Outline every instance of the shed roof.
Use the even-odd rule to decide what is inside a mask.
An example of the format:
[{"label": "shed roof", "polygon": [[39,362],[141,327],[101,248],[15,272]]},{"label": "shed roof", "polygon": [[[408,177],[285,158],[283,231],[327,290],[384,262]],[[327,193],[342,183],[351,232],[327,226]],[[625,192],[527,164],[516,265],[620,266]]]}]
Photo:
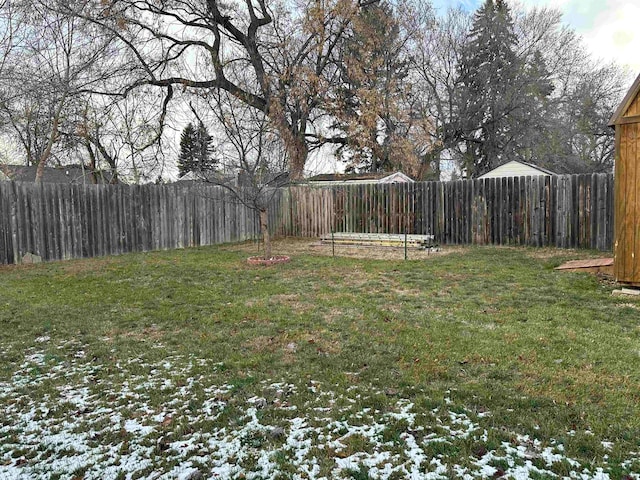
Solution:
[{"label": "shed roof", "polygon": [[411,182],[415,181],[402,172],[370,172],[350,174],[341,174],[337,173],[329,174],[322,174],[316,175],[307,179],[308,182],[345,183],[385,183],[386,178],[390,181]]},{"label": "shed roof", "polygon": [[[518,160],[512,160],[499,165],[477,178],[489,178],[495,176],[501,177],[532,175],[537,175],[534,173],[529,173],[530,169],[540,172],[539,175],[556,175],[556,173],[532,163],[525,162]],[[514,165],[522,165],[520,166],[528,167],[526,171],[522,172],[515,172],[512,167],[510,171],[508,168]]]},{"label": "shed roof", "polygon": [[609,121],[609,126],[614,127],[616,125],[625,123],[624,118],[627,111],[640,92],[640,75],[638,75],[633,84]]},{"label": "shed roof", "polygon": [[340,173],[320,174],[307,178],[308,181],[347,181],[378,180],[384,178],[390,174],[387,172],[365,172],[367,173],[345,174]]}]

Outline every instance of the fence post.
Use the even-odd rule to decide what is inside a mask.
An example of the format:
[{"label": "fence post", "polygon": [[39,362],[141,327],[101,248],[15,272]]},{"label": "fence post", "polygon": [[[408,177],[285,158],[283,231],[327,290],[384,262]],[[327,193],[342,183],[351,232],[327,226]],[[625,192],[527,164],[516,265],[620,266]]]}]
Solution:
[{"label": "fence post", "polygon": [[407,230],[405,227],[404,240],[404,259],[406,262],[407,258]]},{"label": "fence post", "polygon": [[332,249],[332,256],[335,257],[335,247],[334,234],[334,230],[332,226],[331,231]]}]

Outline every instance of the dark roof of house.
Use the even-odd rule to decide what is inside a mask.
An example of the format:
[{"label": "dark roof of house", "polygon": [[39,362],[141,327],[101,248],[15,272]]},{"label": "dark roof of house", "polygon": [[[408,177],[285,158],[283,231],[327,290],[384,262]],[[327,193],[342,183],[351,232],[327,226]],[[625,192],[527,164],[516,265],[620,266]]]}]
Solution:
[{"label": "dark roof of house", "polygon": [[290,184],[290,179],[289,172],[285,171],[281,172],[268,172],[260,176],[253,176],[244,172],[238,172],[238,186],[248,187],[260,185],[265,185],[273,187],[280,187]]},{"label": "dark roof of house", "polygon": [[231,184],[235,184],[237,177],[235,174],[221,174],[220,172],[214,171],[196,172],[190,171],[178,178],[175,183],[187,184],[202,183],[210,183],[220,185]]},{"label": "dark roof of house", "polygon": [[370,172],[368,173],[346,174],[322,174],[316,175],[307,179],[307,181],[317,182],[326,181],[346,181],[369,180],[379,180],[393,174],[395,172]]},{"label": "dark roof of house", "polygon": [[636,97],[640,91],[640,74],[638,76],[622,101],[612,116],[609,121],[609,127],[615,127],[615,125],[620,123],[625,113],[631,105]]},{"label": "dark roof of house", "polygon": [[[91,177],[91,172],[80,165],[71,165],[60,167],[45,167],[42,181],[48,183],[64,183],[89,184],[93,183]],[[31,182],[35,181],[37,166],[12,165],[2,164],[0,170],[9,180],[27,182]],[[112,174],[105,172],[99,172],[98,177],[98,183],[109,183]]]},{"label": "dark roof of house", "polygon": [[175,183],[211,183],[219,185],[231,185],[239,187],[248,187],[253,186],[254,181],[260,185],[265,185],[277,187],[283,186],[290,183],[289,176],[289,172],[282,172],[268,173],[260,177],[256,175],[255,177],[250,174],[241,171],[236,174],[224,174],[217,171],[212,171],[208,172],[188,172],[177,179]]}]

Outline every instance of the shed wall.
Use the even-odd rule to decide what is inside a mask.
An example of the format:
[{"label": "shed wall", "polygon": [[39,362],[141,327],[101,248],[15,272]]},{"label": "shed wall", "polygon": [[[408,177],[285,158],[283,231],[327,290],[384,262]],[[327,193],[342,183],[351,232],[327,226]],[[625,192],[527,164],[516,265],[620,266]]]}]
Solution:
[{"label": "shed wall", "polygon": [[[640,161],[640,149],[637,144],[640,137],[640,124],[636,123],[616,125],[616,149],[617,147],[615,178],[615,214],[614,271],[616,279],[620,282],[640,287],[640,236],[638,232],[640,225],[640,169],[638,165]],[[640,100],[636,98],[628,111],[628,115],[636,115],[634,108],[640,109]]]},{"label": "shed wall", "polygon": [[640,96],[639,96],[634,99],[634,100],[629,107],[625,113],[625,116],[629,116],[640,115]]}]

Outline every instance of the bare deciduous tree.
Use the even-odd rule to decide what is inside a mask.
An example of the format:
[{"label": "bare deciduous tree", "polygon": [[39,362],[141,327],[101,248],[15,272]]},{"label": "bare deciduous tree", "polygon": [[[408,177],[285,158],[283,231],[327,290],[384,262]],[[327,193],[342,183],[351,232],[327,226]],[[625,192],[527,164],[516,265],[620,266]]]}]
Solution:
[{"label": "bare deciduous tree", "polygon": [[460,10],[449,9],[443,17],[434,18],[430,27],[419,30],[411,52],[412,68],[419,99],[426,116],[432,120],[432,128],[427,131],[430,145],[422,164],[431,168],[437,180],[440,175],[440,158],[444,150],[457,151],[459,144],[460,127],[455,104],[456,91],[460,88],[461,81],[458,75],[458,67],[471,22],[469,15]]},{"label": "bare deciduous tree", "polygon": [[27,164],[37,165],[35,181],[40,183],[46,165],[55,153],[55,148],[60,139],[62,126],[67,119],[67,110],[72,108],[82,94],[98,80],[103,80],[111,73],[108,51],[112,37],[79,18],[50,9],[47,3],[36,0],[11,2],[5,21],[15,29],[21,27],[23,32],[19,39],[13,42],[12,48],[6,58],[15,68],[2,77],[2,97],[0,101],[0,109],[24,150]]},{"label": "bare deciduous tree", "polygon": [[90,21],[118,37],[122,45],[128,49],[137,62],[131,73],[137,75],[136,80],[130,83],[127,90],[140,85],[152,85],[166,88],[169,93],[172,86],[190,90],[222,90],[269,118],[270,123],[277,131],[286,149],[292,178],[301,178],[310,147],[309,140],[325,138],[319,132],[321,128],[321,106],[335,79],[337,55],[344,37],[354,17],[363,6],[377,0],[337,0],[302,2],[252,0],[227,2],[213,0],[188,2],[181,0],[156,1],[148,0],[112,0],[89,3],[82,8],[61,3],[60,8],[77,17]]},{"label": "bare deciduous tree", "polygon": [[[210,118],[214,123],[214,127],[218,170],[213,172],[200,172],[200,177],[205,181],[219,185],[231,192],[234,199],[257,213],[259,217],[261,233],[264,241],[264,258],[271,259],[272,253],[269,226],[269,212],[279,188],[289,184],[290,177],[287,171],[286,148],[268,116],[246,104],[224,90],[208,93],[204,99]],[[207,122],[192,108],[199,122]]]},{"label": "bare deciduous tree", "polygon": [[112,183],[117,183],[122,180],[131,183],[141,183],[154,180],[163,174],[166,154],[162,142],[162,131],[160,118],[163,110],[162,100],[156,92],[139,89],[123,98],[113,98],[89,95],[74,116],[74,121],[64,135],[77,141],[80,148],[79,156],[88,157],[90,171],[95,175],[108,173],[105,179]]}]

